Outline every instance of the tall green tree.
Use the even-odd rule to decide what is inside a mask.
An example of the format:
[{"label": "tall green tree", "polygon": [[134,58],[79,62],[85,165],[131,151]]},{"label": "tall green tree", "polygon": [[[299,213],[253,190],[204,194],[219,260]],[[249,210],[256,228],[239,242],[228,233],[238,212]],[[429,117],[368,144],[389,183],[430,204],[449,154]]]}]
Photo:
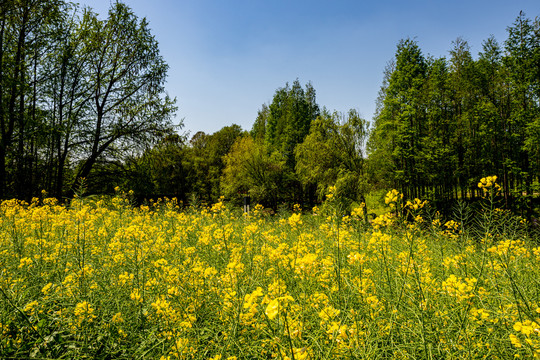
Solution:
[{"label": "tall green tree", "polygon": [[383,80],[376,101],[376,110],[373,119],[373,125],[367,143],[367,163],[369,182],[377,188],[389,188],[394,186],[394,163],[391,159],[394,144],[392,140],[394,135],[392,131],[393,126],[391,122],[387,121],[385,117],[381,116],[382,112],[386,111],[384,103],[387,94],[389,81],[392,74],[395,69],[395,60],[391,59],[386,65],[383,74]]},{"label": "tall green tree", "polygon": [[477,188],[477,183],[482,174],[481,168],[482,162],[480,155],[479,121],[477,116],[475,116],[475,107],[477,99],[475,81],[475,64],[472,57],[468,43],[460,37],[453,42],[453,47],[450,51],[450,86],[452,90],[452,105],[453,121],[456,125],[456,135],[454,138],[454,146],[457,153],[458,165],[458,185],[461,190],[461,197],[465,198],[467,190],[474,192]]},{"label": "tall green tree", "polygon": [[139,19],[126,4],[117,2],[111,7],[107,20],[101,20],[90,10],[85,11],[81,26],[81,36],[85,39],[84,52],[90,54],[88,63],[89,75],[88,79],[91,109],[87,117],[79,123],[79,136],[81,140],[78,155],[82,158],[74,180],[74,184],[81,178],[88,177],[93,166],[99,158],[118,157],[125,151],[150,142],[172,131],[171,116],[175,110],[174,101],[165,95],[164,86],[168,67],[159,53],[158,43],[152,35],[145,19]]},{"label": "tall green tree", "polygon": [[266,143],[271,149],[279,151],[287,161],[289,167],[294,168],[294,149],[296,145],[302,142],[309,132],[312,121],[316,119],[320,112],[316,99],[315,90],[309,82],[304,90],[297,78],[293,83],[292,87],[286,86],[277,90],[269,107],[269,113],[267,117],[265,131],[265,137]]},{"label": "tall green tree", "polygon": [[512,151],[511,161],[506,160],[511,173],[523,190],[531,193],[531,184],[533,180],[540,172],[540,135],[540,115],[538,101],[540,93],[540,25],[538,20],[532,21],[521,11],[514,24],[508,28],[508,38],[505,42],[506,56],[503,57],[503,62],[508,74],[508,79],[511,85],[512,112],[508,122],[509,131],[513,134],[511,147]]},{"label": "tall green tree", "polygon": [[188,156],[188,148],[185,146],[183,137],[174,133],[165,137],[154,146],[143,153],[142,156],[126,160],[126,168],[124,174],[126,180],[125,187],[134,191],[140,199],[148,199],[166,196],[170,198],[174,197],[185,202],[188,200],[188,195],[191,190],[188,176],[189,172],[186,168],[186,159]]},{"label": "tall green tree", "polygon": [[119,2],[113,4],[106,19],[101,21],[89,8],[81,12],[76,5],[60,0],[5,0],[0,3],[0,197],[13,196],[28,198],[44,188],[60,199],[66,188],[77,182],[78,178],[87,177],[97,162],[119,164],[121,158],[130,152],[144,149],[155,140],[173,131],[171,117],[175,109],[174,102],[165,95],[164,88],[167,66],[160,55],[157,43],[149,31],[147,21],[138,19],[126,5]]},{"label": "tall green tree", "polygon": [[512,159],[512,135],[509,128],[511,111],[510,90],[507,79],[508,75],[502,64],[502,50],[495,38],[492,36],[483,42],[481,51],[475,65],[478,81],[476,85],[478,98],[476,106],[476,113],[480,122],[480,127],[482,155],[482,173],[487,174],[498,174],[503,187],[505,200],[508,205],[512,180],[510,174]]},{"label": "tall green tree", "polygon": [[89,67],[91,53],[85,51],[86,40],[81,29],[81,20],[79,11],[76,7],[73,11],[66,11],[61,14],[61,18],[50,38],[53,45],[47,61],[43,65],[43,71],[49,75],[43,86],[43,95],[45,100],[52,105],[47,112],[47,140],[44,145],[45,153],[44,165],[45,169],[44,188],[48,189],[53,196],[60,198],[64,195],[66,181],[72,166],[70,161],[82,140],[79,133],[80,125],[90,116],[92,95],[91,89]]},{"label": "tall green tree", "polygon": [[425,123],[425,108],[422,97],[427,68],[427,63],[417,43],[410,39],[399,41],[395,58],[395,67],[389,77],[387,87],[384,93],[383,105],[375,120],[374,136],[380,140],[372,143],[371,148],[376,157],[383,157],[392,162],[392,168],[394,169],[392,182],[408,196],[417,196],[424,185],[417,168],[417,156],[421,151],[421,144],[419,140],[423,134]]},{"label": "tall green tree", "polygon": [[453,150],[452,143],[456,130],[455,124],[452,120],[452,109],[451,102],[452,90],[450,86],[450,75],[448,63],[444,57],[437,59],[429,59],[424,88],[424,97],[426,113],[425,126],[425,131],[421,139],[422,147],[417,161],[420,175],[423,179],[429,197],[440,199],[447,199],[452,198],[456,183],[455,170],[457,166],[457,159]]},{"label": "tall green tree", "polygon": [[258,114],[250,132],[251,136],[255,139],[260,140],[264,140],[266,133],[266,129],[270,113],[269,107],[265,104],[263,104],[261,109],[258,112]]},{"label": "tall green tree", "polygon": [[34,136],[39,128],[37,124],[42,121],[43,116],[38,107],[39,102],[38,95],[42,72],[39,72],[41,62],[46,56],[47,37],[52,24],[57,20],[60,9],[63,5],[63,1],[27,0],[5,0],[0,3],[0,198],[7,195],[24,197],[28,195],[27,190],[33,186],[34,171],[36,163],[35,159],[38,145]]},{"label": "tall green tree", "polygon": [[319,106],[316,102],[316,92],[310,82],[303,89],[297,78],[290,87],[288,83],[283,87],[276,90],[270,105],[264,105],[260,111],[251,132],[255,139],[264,139],[267,150],[271,153],[277,152],[281,158],[285,160],[285,166],[282,180],[285,191],[281,200],[287,202],[302,203],[306,195],[295,174],[295,160],[294,151],[297,145],[303,142],[309,132],[312,122],[316,119],[320,112]]}]

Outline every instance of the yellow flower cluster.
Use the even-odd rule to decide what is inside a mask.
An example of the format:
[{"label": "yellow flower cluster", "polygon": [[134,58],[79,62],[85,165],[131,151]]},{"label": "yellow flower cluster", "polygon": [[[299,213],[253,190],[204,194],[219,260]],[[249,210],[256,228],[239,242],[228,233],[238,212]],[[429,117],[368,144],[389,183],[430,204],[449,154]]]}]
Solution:
[{"label": "yellow flower cluster", "polygon": [[398,204],[403,198],[403,194],[399,193],[399,191],[395,189],[393,189],[387,193],[385,197],[385,204],[389,205],[391,209],[395,208]]},{"label": "yellow flower cluster", "polygon": [[266,308],[265,313],[267,317],[271,320],[273,320],[277,317],[280,312],[284,310],[289,303],[294,301],[293,297],[289,295],[285,295],[287,296],[281,296],[270,301]]},{"label": "yellow flower cluster", "polygon": [[326,196],[326,200],[329,201],[331,201],[335,199],[337,194],[337,190],[336,186],[330,186],[328,189]]},{"label": "yellow flower cluster", "polygon": [[423,201],[417,198],[416,198],[412,201],[407,201],[405,205],[405,207],[406,207],[413,211],[416,211],[420,209],[424,208],[427,203],[427,199]]},{"label": "yellow flower cluster", "polygon": [[91,304],[85,301],[77,303],[74,310],[75,322],[70,322],[70,327],[75,330],[80,329],[83,325],[84,322],[93,322],[96,317],[94,313],[94,309]]},{"label": "yellow flower cluster", "polygon": [[[435,220],[436,232],[421,230],[431,224],[426,219],[421,227],[408,229],[396,213],[378,216],[370,226],[359,227],[354,219],[362,217],[365,207],[361,205],[347,218],[326,217],[297,212],[279,221],[273,216],[244,216],[219,202],[209,207],[181,211],[172,200],[159,200],[137,208],[119,198],[92,200],[79,197],[66,207],[53,200],[29,203],[8,200],[0,204],[0,286],[4,300],[0,302],[0,354],[12,357],[30,357],[39,345],[40,357],[54,358],[58,356],[53,333],[62,334],[73,346],[62,348],[64,358],[94,357],[98,349],[89,344],[89,339],[101,339],[104,358],[130,354],[153,359],[340,359],[380,357],[381,343],[393,359],[424,358],[426,347],[437,358],[511,358],[516,354],[527,359],[538,353],[538,301],[535,285],[540,274],[540,247],[531,247],[522,234],[506,239],[495,228],[488,247],[462,233],[459,241],[446,241],[460,230],[458,222]],[[413,215],[426,204],[416,199],[407,206]],[[391,192],[388,203],[401,203],[401,193]]]},{"label": "yellow flower cluster", "polygon": [[356,207],[351,211],[351,215],[352,217],[357,219],[361,219],[364,217],[365,209],[366,206],[365,203],[361,203],[358,207]]},{"label": "yellow flower cluster", "polygon": [[[519,321],[514,324],[513,327],[517,334],[510,334],[509,337],[511,342],[513,346],[517,348],[528,347],[532,353],[533,357],[536,359],[540,359],[540,319],[537,319],[537,321],[525,320],[523,322]],[[537,311],[540,311],[538,308]]]},{"label": "yellow flower cluster", "polygon": [[497,194],[501,191],[501,188],[499,184],[497,184],[497,176],[490,176],[482,178],[481,178],[479,184],[478,182],[478,187],[484,191],[484,194],[490,193]]},{"label": "yellow flower cluster", "polygon": [[256,321],[255,317],[258,311],[258,302],[260,298],[264,295],[262,287],[257,287],[252,293],[245,295],[244,300],[243,307],[243,311],[240,315],[240,319],[242,324],[247,325],[253,325]]},{"label": "yellow flower cluster", "polygon": [[478,184],[478,187],[481,188],[490,188],[495,185],[497,180],[497,176],[490,176],[482,178]]},{"label": "yellow flower cluster", "polygon": [[297,226],[302,224],[301,215],[302,214],[295,212],[297,213],[293,213],[288,219],[288,224],[292,227],[297,227]]},{"label": "yellow flower cluster", "polygon": [[384,214],[375,218],[372,223],[374,228],[378,229],[391,226],[395,221],[395,216],[392,214]]},{"label": "yellow flower cluster", "polygon": [[218,214],[223,211],[226,210],[226,207],[224,203],[224,199],[222,196],[219,201],[211,206],[211,212]]},{"label": "yellow flower cluster", "polygon": [[487,251],[500,257],[504,257],[510,260],[514,260],[518,257],[525,257],[529,256],[529,252],[525,244],[522,240],[503,240],[497,244],[487,249]]},{"label": "yellow flower cluster", "polygon": [[445,280],[441,284],[443,289],[449,295],[455,298],[460,301],[466,300],[474,297],[473,291],[476,285],[477,279],[473,278],[467,278],[463,279],[452,274]]}]

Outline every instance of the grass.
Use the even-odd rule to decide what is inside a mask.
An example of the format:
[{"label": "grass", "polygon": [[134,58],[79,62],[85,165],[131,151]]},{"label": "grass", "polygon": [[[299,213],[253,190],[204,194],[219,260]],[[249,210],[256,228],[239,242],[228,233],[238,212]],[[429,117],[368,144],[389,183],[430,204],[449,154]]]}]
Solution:
[{"label": "grass", "polygon": [[287,217],[266,217],[258,207],[247,217],[229,210],[221,201],[209,208],[179,210],[174,201],[163,201],[148,207],[133,208],[121,193],[110,201],[77,199],[68,207],[58,205],[52,198],[27,204],[6,200],[0,208],[0,358],[187,359],[478,359],[540,358],[540,248],[528,238],[520,219],[486,204],[475,228],[464,228],[459,221],[449,222],[431,216],[423,206],[407,207],[409,223],[394,215],[397,204],[371,224],[364,224],[361,216],[343,216],[331,197],[319,215],[294,213]]}]

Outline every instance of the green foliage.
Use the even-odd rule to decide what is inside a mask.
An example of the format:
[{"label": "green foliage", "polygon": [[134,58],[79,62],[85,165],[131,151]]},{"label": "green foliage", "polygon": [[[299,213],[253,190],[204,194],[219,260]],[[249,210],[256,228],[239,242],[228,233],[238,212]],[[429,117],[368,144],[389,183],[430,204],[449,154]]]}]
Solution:
[{"label": "green foliage", "polygon": [[127,180],[124,187],[134,191],[140,198],[167,197],[171,198],[175,197],[180,200],[186,201],[186,195],[189,188],[186,167],[187,150],[183,143],[183,139],[177,135],[173,135],[165,138],[155,146],[147,151],[139,158],[134,158],[127,164],[131,166],[127,170]]},{"label": "green foliage", "polygon": [[291,204],[295,203],[314,202],[312,189],[303,189],[296,175],[295,170],[296,161],[295,154],[296,147],[303,142],[310,130],[312,123],[320,113],[319,107],[316,101],[316,93],[311,83],[307,83],[304,90],[297,78],[290,87],[288,83],[284,87],[277,89],[270,105],[264,104],[259,112],[251,131],[252,137],[258,141],[263,141],[269,153],[277,159],[284,159],[283,173],[281,177],[282,187],[278,197],[272,200]]},{"label": "green foliage", "polygon": [[[294,168],[294,149],[296,145],[302,142],[309,132],[312,120],[315,120],[319,113],[319,107],[316,102],[315,97],[315,90],[309,82],[304,90],[297,79],[290,88],[288,84],[283,88],[279,88],[276,92],[272,102],[268,107],[268,113],[266,116],[265,140],[270,149],[279,151],[287,160],[287,166]],[[261,130],[256,130],[255,134],[261,133]],[[257,122],[256,126],[261,126]]]},{"label": "green foliage", "polygon": [[[100,170],[93,175],[110,173],[122,168],[122,162],[135,151],[141,151],[158,139],[173,132],[171,118],[175,110],[174,101],[165,94],[164,87],[168,67],[159,53],[158,45],[145,19],[138,18],[128,6],[120,2],[113,3],[106,19],[102,20],[88,8],[81,11],[76,5],[60,1],[2,1],[0,13],[0,198],[6,195],[29,198],[44,188],[59,198],[68,190],[68,195],[73,195],[73,188],[80,178],[91,177],[96,165]],[[94,183],[105,183],[106,176]],[[96,190],[104,191],[107,186]]]},{"label": "green foliage", "polygon": [[84,135],[80,150],[86,155],[81,162],[76,177],[87,177],[96,161],[112,152],[115,157],[124,152],[139,147],[172,132],[172,125],[170,118],[175,110],[174,103],[165,93],[164,85],[168,67],[159,53],[158,43],[152,35],[145,19],[139,19],[127,5],[118,2],[112,6],[106,20],[99,20],[96,15],[89,11],[85,12],[80,26],[82,37],[85,41],[84,52],[88,54],[89,88],[91,110],[97,116],[88,118],[80,124],[80,130]]},{"label": "green foliage", "polygon": [[268,206],[276,207],[281,195],[285,191],[282,187],[283,177],[283,173],[285,162],[276,152],[270,153],[268,147],[263,143],[259,142],[248,136],[242,136],[236,141],[229,152],[224,158],[225,167],[223,171],[223,175],[221,184],[223,193],[225,197],[239,203],[244,196],[250,196],[254,203],[259,203]]},{"label": "green foliage", "polygon": [[354,201],[362,202],[367,186],[363,153],[364,143],[367,136],[367,125],[365,120],[361,119],[357,111],[351,110],[346,115],[335,112],[331,114],[326,110],[313,122],[310,132],[302,144],[297,145],[295,152],[296,162],[296,173],[301,184],[306,188],[316,187],[319,200],[323,199],[329,187],[334,185],[347,207]]},{"label": "green foliage", "polygon": [[266,104],[263,104],[261,109],[259,111],[250,133],[253,138],[257,140],[264,140],[266,136],[266,128],[268,120],[270,114],[270,110]]},{"label": "green foliage", "polygon": [[232,124],[212,134],[196,133],[188,143],[185,138],[178,135],[172,135],[165,137],[153,147],[148,149],[140,156],[133,157],[127,160],[122,174],[111,184],[120,184],[120,179],[125,178],[123,186],[135,191],[139,200],[162,197],[175,198],[191,204],[195,200],[207,204],[218,200],[221,194],[220,182],[223,169],[225,165],[223,159],[230,150],[237,138],[244,134],[240,126]]},{"label": "green foliage", "polygon": [[258,113],[248,138],[238,125],[227,126],[213,134],[196,133],[189,142],[177,135],[171,120],[176,108],[164,89],[168,67],[159,52],[159,47],[145,19],[137,17],[125,3],[115,2],[103,20],[91,10],[61,0],[7,1],[0,6],[0,199],[7,196],[30,199],[42,189],[59,198],[72,195],[79,178],[87,178],[90,193],[111,192],[114,185],[123,184],[134,189],[140,198],[164,195],[197,199],[202,203],[216,202],[223,193],[234,200],[246,193],[275,209],[282,202],[287,208],[294,203],[315,205],[330,186],[335,186],[346,207],[362,201],[367,189],[399,188],[406,198],[428,197],[440,204],[482,197],[475,181],[487,174],[497,174],[501,181],[504,206],[517,209],[531,219],[538,196],[534,186],[540,179],[540,21],[527,18],[522,12],[508,29],[508,38],[500,46],[492,36],[486,40],[476,59],[466,41],[460,38],[453,42],[448,58],[434,58],[424,55],[416,40],[406,39],[398,42],[394,59],[387,66],[377,102],[377,110],[366,147],[367,125],[354,111],[344,115],[320,110],[313,86],[309,82],[303,88],[298,79],[276,90],[270,104],[264,104]]},{"label": "green foliage", "polygon": [[381,110],[376,119],[371,146],[371,151],[376,154],[376,158],[389,160],[392,164],[390,168],[394,169],[392,182],[397,187],[408,190],[421,180],[417,169],[418,159],[417,155],[421,153],[422,143],[421,139],[425,136],[425,112],[422,101],[421,94],[427,71],[428,65],[416,42],[409,39],[400,41],[397,48],[395,63],[395,67],[388,76],[388,83],[384,91]]},{"label": "green foliage", "polygon": [[225,165],[224,158],[230,151],[233,145],[238,138],[244,134],[240,126],[233,124],[234,125],[224,127],[218,131],[210,135],[200,132],[194,135],[190,142],[190,146],[186,150],[186,155],[184,168],[186,169],[190,188],[188,192],[198,197],[199,199],[208,203],[216,202],[219,198],[221,194],[221,176]]}]

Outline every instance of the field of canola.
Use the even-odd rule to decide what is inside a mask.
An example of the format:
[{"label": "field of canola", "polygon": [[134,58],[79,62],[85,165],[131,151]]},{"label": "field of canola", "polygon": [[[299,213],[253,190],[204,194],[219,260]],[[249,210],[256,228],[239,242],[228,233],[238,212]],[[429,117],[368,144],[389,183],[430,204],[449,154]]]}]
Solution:
[{"label": "field of canola", "polygon": [[[0,204],[0,358],[186,359],[485,359],[540,358],[540,248],[524,234],[518,220],[498,210],[484,209],[485,237],[470,236],[456,223],[424,218],[421,211],[425,203],[418,201],[406,205],[414,214],[406,224],[389,213],[368,226],[363,223],[360,208],[344,218],[331,208],[332,193],[325,210],[268,217],[261,214],[259,206],[247,216],[231,212],[220,202],[207,209],[179,210],[174,201],[164,201],[150,206],[132,207],[121,194],[110,200],[75,199],[68,208],[57,204],[54,199],[45,199],[26,204],[12,200]],[[399,193],[388,194],[387,202],[394,207]]]}]

